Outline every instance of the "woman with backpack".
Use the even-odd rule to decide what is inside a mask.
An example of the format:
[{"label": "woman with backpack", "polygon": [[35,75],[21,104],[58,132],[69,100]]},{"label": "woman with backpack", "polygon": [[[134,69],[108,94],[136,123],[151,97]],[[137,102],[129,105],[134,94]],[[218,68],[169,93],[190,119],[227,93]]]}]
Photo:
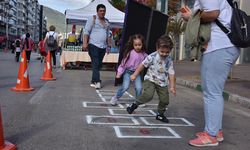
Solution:
[{"label": "woman with backpack", "polygon": [[49,31],[48,31],[44,40],[44,43],[47,44],[47,51],[50,51],[53,58],[53,68],[57,67],[56,66],[56,52],[58,48],[58,34],[55,32],[56,28],[56,27],[52,25],[49,27]]}]

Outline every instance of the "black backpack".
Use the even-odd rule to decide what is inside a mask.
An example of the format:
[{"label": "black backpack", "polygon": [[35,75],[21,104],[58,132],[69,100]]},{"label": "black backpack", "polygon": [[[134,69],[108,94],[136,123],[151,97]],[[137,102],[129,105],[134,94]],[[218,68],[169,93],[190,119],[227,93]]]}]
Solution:
[{"label": "black backpack", "polygon": [[242,48],[250,47],[250,16],[249,16],[243,11],[238,8],[238,6],[237,2],[233,2],[233,0],[227,0],[232,8],[233,13],[232,11],[231,26],[231,31],[226,28],[217,18],[215,21],[216,23],[221,29],[229,38],[232,43],[233,44],[237,47]]},{"label": "black backpack", "polygon": [[56,41],[54,37],[55,32],[51,35],[49,35],[47,43],[49,47],[55,47],[56,45]]}]

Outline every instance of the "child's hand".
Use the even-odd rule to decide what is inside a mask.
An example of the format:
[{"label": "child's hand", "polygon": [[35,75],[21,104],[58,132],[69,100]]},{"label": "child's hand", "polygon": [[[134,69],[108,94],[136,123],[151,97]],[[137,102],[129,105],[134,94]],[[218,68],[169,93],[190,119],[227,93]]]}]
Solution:
[{"label": "child's hand", "polygon": [[130,77],[131,81],[134,81],[136,78],[136,76],[132,74]]},{"label": "child's hand", "polygon": [[121,78],[121,75],[118,75],[117,73],[116,78]]},{"label": "child's hand", "polygon": [[182,7],[180,11],[181,12],[181,16],[185,21],[189,21],[188,20],[190,17],[192,13],[192,10],[187,6],[183,7]]},{"label": "child's hand", "polygon": [[169,89],[172,94],[174,94],[175,97],[176,95],[176,88],[173,87]]}]

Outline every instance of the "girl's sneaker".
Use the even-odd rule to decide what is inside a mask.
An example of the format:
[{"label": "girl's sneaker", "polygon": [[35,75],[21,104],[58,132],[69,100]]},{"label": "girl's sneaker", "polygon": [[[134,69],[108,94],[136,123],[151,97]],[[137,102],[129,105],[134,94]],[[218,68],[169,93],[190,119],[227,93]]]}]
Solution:
[{"label": "girl's sneaker", "polygon": [[117,105],[118,98],[115,96],[113,96],[110,101],[110,104],[113,106]]},{"label": "girl's sneaker", "polygon": [[[222,130],[220,130],[216,136],[216,138],[218,142],[222,142],[224,139]],[[197,137],[198,137],[206,133],[207,132],[199,132],[195,134]]]},{"label": "girl's sneaker", "polygon": [[201,135],[199,136],[195,139],[189,141],[189,144],[193,146],[199,147],[210,146],[217,146],[219,144],[216,137],[213,137],[208,134],[205,132],[203,134],[199,134]]}]

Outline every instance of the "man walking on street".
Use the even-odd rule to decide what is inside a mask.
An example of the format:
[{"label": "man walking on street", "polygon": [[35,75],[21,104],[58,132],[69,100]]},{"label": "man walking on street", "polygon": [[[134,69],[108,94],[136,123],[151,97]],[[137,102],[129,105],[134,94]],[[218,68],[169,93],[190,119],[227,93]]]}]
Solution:
[{"label": "man walking on street", "polygon": [[109,52],[111,48],[111,37],[109,33],[110,29],[110,25],[108,20],[105,17],[106,11],[106,7],[102,4],[98,4],[96,8],[97,13],[96,17],[95,15],[90,17],[87,22],[85,27],[83,43],[83,50],[88,50],[89,55],[91,59],[92,71],[92,78],[90,86],[99,89],[101,88],[100,71],[100,70],[102,66],[102,62],[106,52],[109,53]]},{"label": "man walking on street", "polygon": [[[203,54],[202,58],[201,69],[201,77],[203,93],[204,107],[205,124],[204,131],[196,133],[196,138],[189,141],[189,144],[195,146],[217,146],[219,142],[223,141],[222,126],[222,122],[224,105],[224,100],[222,95],[226,79],[230,70],[232,66],[235,62],[239,55],[239,49],[232,44],[227,36],[217,25],[214,20],[218,19],[226,28],[230,29],[230,25],[232,13],[232,9],[227,0],[196,0],[195,2],[194,11],[199,9],[202,11],[200,15],[202,23],[211,23],[211,36],[206,49]],[[182,13],[182,17],[186,20],[188,20],[190,16],[191,12],[189,8],[189,11]]]}]

